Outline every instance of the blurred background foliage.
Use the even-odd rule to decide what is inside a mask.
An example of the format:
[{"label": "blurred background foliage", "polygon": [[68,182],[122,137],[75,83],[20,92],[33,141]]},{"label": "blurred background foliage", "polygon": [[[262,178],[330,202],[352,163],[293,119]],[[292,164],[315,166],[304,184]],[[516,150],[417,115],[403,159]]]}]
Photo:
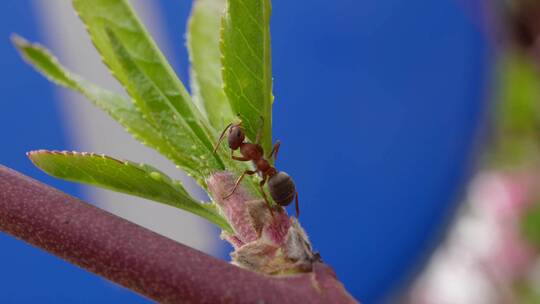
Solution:
[{"label": "blurred background foliage", "polygon": [[489,1],[494,17],[492,27],[497,48],[497,58],[491,97],[494,101],[487,134],[478,169],[468,189],[465,202],[449,230],[444,241],[432,256],[428,265],[414,283],[405,302],[416,303],[447,303],[452,304],[481,303],[540,303],[540,100],[540,1],[530,0]]},{"label": "blurred background foliage", "polygon": [[492,144],[487,153],[491,165],[515,167],[537,162],[540,155],[538,148],[540,137],[540,75],[540,38],[540,2],[533,0],[507,0],[502,6],[501,13],[499,61],[493,95],[498,100],[493,123],[495,135]]}]

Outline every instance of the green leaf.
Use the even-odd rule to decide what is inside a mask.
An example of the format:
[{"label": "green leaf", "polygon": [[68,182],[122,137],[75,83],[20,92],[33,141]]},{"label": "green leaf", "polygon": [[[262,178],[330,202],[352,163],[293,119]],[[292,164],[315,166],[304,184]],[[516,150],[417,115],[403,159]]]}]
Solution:
[{"label": "green leaf", "polygon": [[24,38],[16,34],[12,34],[11,39],[13,43],[25,61],[31,65],[32,65],[50,81],[62,86],[74,89],[75,90],[80,91],[81,89],[76,79],[78,77],[66,71],[66,70],[50,52],[44,47],[35,43],[31,43]]},{"label": "green leaf", "polygon": [[107,32],[112,46],[124,72],[127,76],[130,82],[128,90],[131,96],[136,100],[137,104],[152,122],[154,126],[162,132],[169,142],[173,143],[177,149],[190,156],[195,164],[199,169],[203,177],[208,176],[213,172],[223,168],[223,164],[217,159],[217,155],[210,150],[206,149],[203,145],[197,145],[198,141],[196,134],[189,127],[187,121],[168,104],[166,96],[155,85],[139,68],[124,46],[118,39],[115,33],[108,30]]},{"label": "green leaf", "polygon": [[95,85],[90,83],[79,76],[69,71],[59,63],[57,59],[45,48],[38,44],[33,44],[21,37],[13,35],[12,40],[24,59],[51,81],[58,84],[78,92],[82,94],[120,123],[138,140],[150,147],[155,149],[170,159],[176,164],[182,167],[188,174],[196,176],[198,170],[196,164],[192,160],[172,149],[163,138],[160,132],[150,125],[133,103],[118,94],[102,89]]},{"label": "green leaf", "polygon": [[272,143],[271,129],[272,119],[271,114],[272,98],[272,81],[270,35],[269,27],[271,10],[270,0],[228,0],[227,10],[223,20],[221,49],[223,57],[223,77],[226,93],[234,112],[240,116],[248,138],[254,141],[262,123],[262,145],[265,151],[270,151]]},{"label": "green leaf", "polygon": [[221,56],[219,47],[221,23],[226,4],[226,0],[195,0],[192,9],[187,37],[187,44],[190,56],[191,66],[191,83],[194,101],[202,112],[206,113],[209,121],[215,129],[219,131],[223,130],[226,125],[238,119],[234,115],[226,97],[223,88]]},{"label": "green leaf", "polygon": [[[174,150],[185,155],[198,165],[202,176],[207,176],[212,172],[224,169],[224,165],[218,155],[212,153],[214,143],[213,132],[202,115],[191,101],[190,97],[183,85],[131,8],[125,0],[73,0],[73,4],[81,19],[85,24],[93,42],[114,75],[123,85],[144,114],[155,128],[161,131],[164,138]],[[200,178],[199,183],[205,183]]]},{"label": "green leaf", "polygon": [[162,172],[148,165],[117,160],[107,156],[85,153],[49,151],[41,150],[31,152],[27,154],[34,164],[50,175],[59,178],[100,187],[152,200],[185,210],[198,215],[217,225],[224,230],[232,232],[232,229],[227,222],[218,212],[215,204],[205,204],[192,199],[180,183],[172,180]]}]

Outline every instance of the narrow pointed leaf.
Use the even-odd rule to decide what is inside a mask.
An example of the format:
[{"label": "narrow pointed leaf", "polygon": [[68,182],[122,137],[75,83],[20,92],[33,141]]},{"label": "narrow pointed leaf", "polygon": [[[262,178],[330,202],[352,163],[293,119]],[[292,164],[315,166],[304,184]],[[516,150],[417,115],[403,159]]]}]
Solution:
[{"label": "narrow pointed leaf", "polygon": [[117,160],[107,156],[85,153],[49,151],[41,150],[28,153],[33,163],[47,173],[55,177],[72,181],[96,186],[152,200],[185,210],[198,215],[217,225],[224,230],[231,232],[232,230],[225,219],[219,214],[214,204],[207,204],[196,201],[188,194],[180,183],[172,180],[163,173],[149,165]]},{"label": "narrow pointed leaf", "polygon": [[270,0],[228,0],[227,10],[223,20],[222,39],[221,47],[223,58],[223,77],[226,93],[234,112],[239,114],[249,139],[253,141],[262,125],[262,146],[268,152],[271,148],[271,128],[272,82],[270,36],[269,28],[271,9]]},{"label": "narrow pointed leaf", "polygon": [[193,5],[187,37],[187,44],[189,52],[191,64],[191,82],[194,101],[202,111],[206,113],[209,121],[215,129],[219,131],[223,130],[226,125],[238,119],[233,113],[225,95],[223,88],[221,56],[219,47],[221,23],[226,4],[226,0],[195,0]]},{"label": "narrow pointed leaf", "polygon": [[[204,171],[212,171],[224,169],[223,164],[218,156],[212,153],[214,138],[211,128],[193,103],[185,88],[129,5],[125,0],[73,0],[73,4],[81,19],[85,24],[93,42],[111,71],[127,90],[130,95],[134,98],[144,115],[148,116],[155,128],[159,129],[167,142],[177,151],[190,157],[193,162],[199,163],[204,175],[209,175]],[[110,39],[113,32],[114,39]]]},{"label": "narrow pointed leaf", "polygon": [[120,70],[127,75],[130,85],[127,90],[155,127],[161,131],[170,143],[183,153],[190,156],[192,161],[199,169],[203,176],[207,176],[211,173],[224,167],[218,160],[215,154],[201,145],[197,145],[198,141],[196,134],[190,129],[185,120],[168,104],[166,96],[159,89],[140,69],[128,52],[124,45],[120,41],[115,33],[108,30],[108,34],[116,56],[121,65]]},{"label": "narrow pointed leaf", "polygon": [[12,39],[15,45],[25,60],[51,81],[55,83],[81,93],[97,106],[106,112],[114,119],[124,126],[136,139],[159,152],[181,167],[190,174],[196,176],[198,169],[191,160],[186,158],[186,155],[180,154],[169,146],[162,136],[161,133],[148,123],[141,113],[132,102],[118,94],[101,88],[85,80],[80,76],[69,71],[59,63],[57,59],[45,48],[39,44],[31,43],[21,37],[13,35]]}]

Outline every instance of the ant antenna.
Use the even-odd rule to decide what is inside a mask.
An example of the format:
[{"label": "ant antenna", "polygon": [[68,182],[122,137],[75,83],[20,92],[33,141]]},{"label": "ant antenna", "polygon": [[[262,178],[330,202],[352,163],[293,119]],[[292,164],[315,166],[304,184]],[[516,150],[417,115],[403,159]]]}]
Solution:
[{"label": "ant antenna", "polygon": [[218,148],[223,140],[224,136],[226,132],[233,124],[234,123],[230,123],[230,124],[226,126],[226,127],[222,132],[216,145],[213,151],[214,155],[216,153]]},{"label": "ant antenna", "polygon": [[235,126],[242,126],[242,121],[241,121],[237,123],[231,123],[225,127],[225,128],[222,132],[216,145],[214,148],[213,153],[217,153],[216,152],[224,138],[224,136],[226,132],[230,127]]}]

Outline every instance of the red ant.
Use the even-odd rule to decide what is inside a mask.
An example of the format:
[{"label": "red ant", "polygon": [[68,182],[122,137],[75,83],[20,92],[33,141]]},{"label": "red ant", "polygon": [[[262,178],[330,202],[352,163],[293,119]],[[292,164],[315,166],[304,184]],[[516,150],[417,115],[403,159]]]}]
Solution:
[{"label": "red ant", "polygon": [[[275,170],[264,156],[263,147],[259,144],[261,131],[257,135],[257,139],[255,144],[244,141],[245,135],[241,122],[230,124],[223,130],[214,150],[215,153],[222,141],[227,130],[229,129],[228,142],[232,159],[239,161],[252,161],[257,170],[246,170],[237,180],[231,192],[223,198],[229,198],[235,191],[244,177],[250,175],[257,173],[262,177],[262,181],[258,184],[265,201],[273,214],[270,203],[264,191],[263,187],[267,181],[269,192],[273,200],[279,205],[284,207],[287,206],[295,199],[296,215],[297,219],[300,213],[298,201],[298,193],[291,177],[287,173]],[[272,158],[276,159],[280,145],[278,140],[267,158]],[[239,149],[242,156],[235,156],[234,151]]]}]

